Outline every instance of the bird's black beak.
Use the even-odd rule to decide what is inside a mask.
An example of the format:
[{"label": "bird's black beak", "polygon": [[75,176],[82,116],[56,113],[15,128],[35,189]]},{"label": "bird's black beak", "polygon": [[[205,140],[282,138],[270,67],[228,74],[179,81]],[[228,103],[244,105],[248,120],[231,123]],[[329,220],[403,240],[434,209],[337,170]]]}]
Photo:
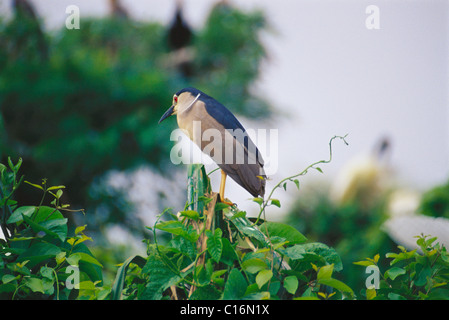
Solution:
[{"label": "bird's black beak", "polygon": [[158,123],[160,123],[167,118],[173,114],[174,110],[174,106],[171,106],[163,115],[160,119]]}]

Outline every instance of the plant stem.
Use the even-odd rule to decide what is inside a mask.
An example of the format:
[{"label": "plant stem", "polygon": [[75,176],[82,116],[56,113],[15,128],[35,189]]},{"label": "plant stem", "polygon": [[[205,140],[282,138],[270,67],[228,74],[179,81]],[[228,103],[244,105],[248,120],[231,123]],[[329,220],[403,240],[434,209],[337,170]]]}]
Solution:
[{"label": "plant stem", "polygon": [[348,145],[347,141],[344,139],[348,136],[346,135],[344,136],[335,136],[330,139],[329,144],[329,159],[327,160],[321,160],[311,164],[311,165],[307,166],[304,170],[297,174],[287,177],[283,179],[274,186],[269,195],[267,199],[263,201],[263,204],[261,205],[261,209],[256,220],[253,225],[257,224],[262,214],[265,210],[272,198],[272,196],[275,190],[279,188],[282,184],[288,181],[293,181],[293,179],[297,178],[297,177],[305,175],[308,171],[309,169],[314,168],[319,164],[326,164],[331,162],[332,160],[332,141],[338,138],[342,140],[347,145]]}]

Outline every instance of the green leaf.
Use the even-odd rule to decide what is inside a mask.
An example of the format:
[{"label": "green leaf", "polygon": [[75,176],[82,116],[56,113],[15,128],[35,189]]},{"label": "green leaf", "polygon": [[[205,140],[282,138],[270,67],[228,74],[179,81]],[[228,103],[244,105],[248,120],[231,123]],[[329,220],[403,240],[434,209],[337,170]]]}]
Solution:
[{"label": "green leaf", "polygon": [[375,265],[374,262],[366,260],[362,260],[362,261],[353,262],[354,265],[358,265],[367,267],[368,266]]},{"label": "green leaf", "polygon": [[197,200],[199,204],[200,203],[204,205],[208,205],[207,204],[212,201],[212,198],[210,198],[206,196],[199,196]]},{"label": "green leaf", "polygon": [[11,170],[14,171],[14,166],[12,161],[10,157],[8,157],[8,164]]},{"label": "green leaf", "polygon": [[317,275],[317,279],[318,281],[324,279],[330,279],[332,275],[334,266],[332,263],[331,265],[327,265],[320,268],[319,269]]},{"label": "green leaf", "polygon": [[[91,263],[85,263],[82,259],[78,260],[79,264],[80,271],[81,271],[87,274],[92,281],[102,281],[102,271],[103,271],[99,264]],[[89,249],[84,243],[79,243],[81,244],[77,244],[73,247],[67,244],[66,245],[65,247],[68,252],[77,253],[83,253],[89,255],[93,257],[93,256]]]},{"label": "green leaf", "polygon": [[69,264],[74,266],[78,266],[80,261],[87,263],[93,264],[99,266],[99,267],[103,267],[94,257],[86,253],[82,252],[75,252],[77,253],[73,253],[68,257],[66,259]]},{"label": "green leaf", "polygon": [[416,253],[417,249],[410,251],[405,251],[405,249],[404,248],[403,252],[397,253],[399,254],[393,253],[387,253],[386,256],[388,258],[393,258],[393,259],[390,263],[390,265],[393,265],[398,262],[412,258]]},{"label": "green leaf", "polygon": [[143,274],[148,274],[149,281],[142,293],[139,297],[139,299],[144,300],[161,300],[163,291],[164,291],[171,286],[177,284],[181,279],[181,277],[165,264],[160,257],[154,255],[150,255],[145,265],[142,270]]},{"label": "green leaf", "polygon": [[43,232],[48,236],[52,238],[59,238],[62,242],[65,241],[67,234],[67,218],[57,219],[53,219],[46,221],[41,221],[39,224],[24,215],[23,217],[26,223],[30,225],[34,232],[38,233]]},{"label": "green leaf", "polygon": [[221,229],[217,228],[214,233],[208,230],[206,232],[207,237],[208,235],[207,244],[207,249],[213,259],[218,263],[220,260],[223,249],[222,237],[222,233]]},{"label": "green leaf", "polygon": [[265,222],[260,226],[260,230],[265,233],[267,237],[271,237],[275,236],[283,238],[291,244],[298,244],[306,242],[307,238],[303,235],[295,228],[289,225],[277,222]]},{"label": "green leaf", "polygon": [[195,271],[196,279],[196,284],[199,286],[204,286],[210,283],[211,282],[211,278],[213,271],[212,259],[208,259],[206,263],[198,266],[196,268],[196,273]]},{"label": "green leaf", "polygon": [[353,290],[347,285],[339,280],[332,278],[323,278],[325,279],[320,279],[318,282],[319,284],[326,285],[342,292],[349,293],[352,295],[353,295]]},{"label": "green leaf", "polygon": [[192,242],[196,242],[197,241],[199,236],[198,234],[190,224],[190,226],[186,226],[182,223],[180,221],[174,220],[169,220],[171,221],[166,221],[158,223],[156,226],[156,228],[173,234],[178,235]]},{"label": "green leaf", "polygon": [[366,296],[367,300],[371,300],[373,299],[377,296],[376,289],[372,288],[367,288],[366,291]]},{"label": "green leaf", "polygon": [[247,287],[247,283],[244,277],[238,269],[234,268],[230,272],[224,288],[223,295],[223,300],[236,300],[241,299],[244,295],[246,291]]},{"label": "green leaf", "polygon": [[33,220],[34,222],[39,223],[45,221],[59,219],[64,219],[64,217],[60,211],[54,208],[46,206],[41,206],[35,216]]},{"label": "green leaf", "polygon": [[64,242],[67,236],[68,228],[67,224],[68,220],[67,218],[62,218],[64,219],[55,219],[43,222],[40,223],[40,225],[50,231],[54,234],[56,234],[59,239],[63,242]]},{"label": "green leaf", "polygon": [[23,216],[30,217],[35,212],[36,208],[35,206],[24,206],[17,208],[13,213],[8,219],[7,222],[8,224],[13,223],[15,223],[23,221]]},{"label": "green leaf", "polygon": [[281,206],[281,204],[279,200],[277,199],[271,199],[271,204],[277,206],[279,209]]},{"label": "green leaf", "polygon": [[3,172],[8,168],[6,166],[0,163],[0,175],[4,173]]},{"label": "green leaf", "polygon": [[256,278],[256,282],[260,290],[264,284],[265,284],[269,281],[270,281],[273,276],[273,274],[271,270],[269,269],[264,269],[266,270],[262,270],[257,274]]},{"label": "green leaf", "polygon": [[289,293],[294,295],[296,292],[298,288],[299,284],[298,278],[295,276],[287,276],[284,280],[284,287]]},{"label": "green leaf", "polygon": [[20,277],[19,275],[15,276],[10,274],[5,274],[1,279],[4,285],[5,284],[6,284],[19,278]]},{"label": "green leaf", "polygon": [[390,292],[388,295],[388,299],[393,300],[405,300],[407,299],[402,296],[396,293]]},{"label": "green leaf", "polygon": [[229,212],[226,216],[226,218],[230,219],[230,220],[238,230],[238,231],[251,238],[254,238],[263,243],[267,243],[265,236],[260,230],[258,227],[253,225],[250,220],[245,217],[241,217],[241,216],[232,212]]},{"label": "green leaf", "polygon": [[140,256],[134,256],[129,258],[118,268],[116,276],[114,282],[112,286],[111,295],[111,300],[120,300],[121,298],[121,294],[124,287],[127,269],[131,263],[134,263],[138,265],[139,265],[142,269],[145,264],[147,260]]},{"label": "green leaf", "polygon": [[37,242],[20,255],[16,260],[20,262],[29,260],[27,265],[31,268],[37,264],[56,257],[61,251],[59,247],[49,243],[45,242]]},{"label": "green leaf", "polygon": [[181,210],[180,215],[186,217],[195,221],[198,221],[200,217],[199,213],[197,211],[191,210],[185,210],[187,211],[182,211]]},{"label": "green leaf", "polygon": [[60,188],[56,193],[56,196],[59,200],[63,194],[63,192]]},{"label": "green leaf", "polygon": [[63,262],[65,261],[66,256],[66,252],[62,251],[64,252],[62,252],[56,255],[55,259],[58,266]]},{"label": "green leaf", "polygon": [[66,187],[62,185],[58,185],[60,186],[53,186],[48,188],[47,191],[50,191],[59,189],[63,189]]},{"label": "green leaf", "polygon": [[82,225],[84,226],[78,226],[75,230],[75,235],[79,235],[78,234],[83,232],[85,229],[87,225]]},{"label": "green leaf", "polygon": [[296,245],[289,247],[284,250],[281,250],[282,253],[292,260],[303,259],[304,257],[307,253],[303,245]]},{"label": "green leaf", "polygon": [[430,279],[432,272],[432,268],[431,270],[430,266],[424,266],[416,279],[414,284],[417,286],[423,286],[427,283],[428,279],[429,277]]},{"label": "green leaf", "polygon": [[39,271],[42,276],[51,280],[55,279],[54,278],[54,269],[46,266],[42,266]]},{"label": "green leaf", "polygon": [[324,260],[325,264],[334,264],[334,271],[340,271],[344,268],[340,257],[338,253],[332,248],[322,243],[314,242],[316,243],[307,243],[302,245],[307,254],[312,254],[317,256]]},{"label": "green leaf", "polygon": [[225,264],[231,266],[234,264],[234,263],[238,258],[237,254],[234,249],[230,242],[227,238],[222,238],[223,249],[220,261]]},{"label": "green leaf", "polygon": [[44,294],[45,292],[43,283],[42,279],[37,278],[33,277],[29,277],[31,278],[25,278],[24,285],[31,289],[34,292],[39,292]]},{"label": "green leaf", "polygon": [[29,260],[25,260],[21,262],[12,263],[8,263],[7,266],[8,269],[15,273],[18,273],[25,276],[30,276],[31,274],[30,270],[26,265],[31,261]]},{"label": "green leaf", "polygon": [[227,208],[231,206],[230,204],[225,203],[221,202],[217,202],[215,205],[215,206],[214,210],[217,211],[222,211],[222,210]]},{"label": "green leaf", "polygon": [[432,289],[430,293],[429,292],[428,300],[449,300],[449,289],[437,288],[436,289]]},{"label": "green leaf", "polygon": [[318,297],[314,296],[306,296],[302,297],[295,297],[294,300],[321,300]]},{"label": "green leaf", "polygon": [[267,263],[258,258],[252,258],[242,262],[242,268],[247,272],[254,274],[259,272],[262,270],[268,269]]},{"label": "green leaf", "polygon": [[389,279],[395,280],[397,277],[406,273],[406,270],[402,268],[397,267],[393,267],[389,269],[385,272],[385,278],[391,278]]},{"label": "green leaf", "polygon": [[34,187],[39,189],[44,190],[42,186],[37,184],[34,184],[28,181],[23,181],[26,183]]},{"label": "green leaf", "polygon": [[191,300],[216,300],[220,299],[221,293],[221,292],[212,285],[205,285],[207,286],[198,287],[189,298]]},{"label": "green leaf", "polygon": [[300,184],[298,179],[294,179],[293,181],[295,184],[298,190],[300,189]]},{"label": "green leaf", "polygon": [[246,219],[246,211],[238,211],[236,212],[232,215],[232,219],[243,218],[241,219]]}]

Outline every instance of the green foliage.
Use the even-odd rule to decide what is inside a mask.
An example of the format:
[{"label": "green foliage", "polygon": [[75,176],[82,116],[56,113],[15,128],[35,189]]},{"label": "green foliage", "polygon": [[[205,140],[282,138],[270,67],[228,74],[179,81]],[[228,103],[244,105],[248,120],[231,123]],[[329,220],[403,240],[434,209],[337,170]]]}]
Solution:
[{"label": "green foliage", "polygon": [[[4,239],[0,239],[0,299],[70,299],[77,298],[100,299],[105,298],[108,293],[108,288],[102,286],[102,266],[92,254],[84,242],[92,239],[84,233],[85,226],[81,226],[75,229],[73,235],[69,234],[67,221],[62,212],[68,211],[69,206],[61,203],[60,199],[63,193],[64,186],[47,186],[46,179],[40,184],[27,183],[33,188],[43,193],[41,203],[36,206],[20,206],[18,202],[12,199],[24,178],[17,175],[23,161],[21,160],[14,166],[9,157],[8,162],[9,168],[0,163],[0,185],[1,223]],[[51,207],[43,205],[44,199],[47,194],[52,195]]]},{"label": "green foliage", "polygon": [[[168,216],[170,220],[158,221],[152,231],[158,229],[171,234],[170,240],[165,244],[158,243],[156,235],[155,242],[148,245],[148,256],[145,263],[142,267],[142,257],[139,258],[139,265],[134,265],[135,273],[125,276],[123,265],[117,275],[115,283],[128,283],[122,292],[120,287],[114,288],[113,296],[128,299],[341,299],[353,298],[354,294],[350,288],[334,276],[335,272],[341,271],[343,267],[339,256],[335,250],[321,243],[309,242],[305,236],[291,226],[276,222],[260,221],[256,224],[246,217],[246,213],[238,210],[235,206],[223,208],[215,203],[216,199],[210,194],[200,194],[197,199],[207,203],[203,211],[193,214],[192,210],[176,215],[167,210],[159,217]],[[192,175],[208,179],[201,165],[189,170]],[[209,230],[207,221],[212,217],[213,221]],[[206,246],[201,246],[201,241],[206,241]],[[126,260],[131,263],[136,257]]]},{"label": "green foliage", "polygon": [[[84,243],[93,240],[84,233],[86,225],[78,226],[70,233],[64,213],[72,210],[60,200],[65,186],[48,186],[46,178],[39,184],[28,182],[21,187],[28,187],[43,194],[38,206],[21,206],[13,197],[24,179],[18,173],[22,163],[21,159],[15,164],[9,159],[7,166],[0,164],[0,182],[1,226],[4,236],[0,241],[0,299],[70,299],[111,300],[128,299],[152,300],[171,299],[193,300],[234,299],[240,300],[255,299],[314,299],[358,299],[379,300],[383,299],[432,300],[449,298],[449,254],[436,238],[422,235],[416,238],[419,249],[408,250],[398,245],[399,251],[387,253],[382,260],[379,254],[353,263],[354,267],[371,267],[379,271],[379,287],[369,287],[362,275],[358,280],[367,286],[359,294],[342,279],[342,271],[347,267],[335,249],[323,243],[311,241],[291,225],[246,217],[246,213],[233,206],[224,206],[217,202],[217,194],[211,193],[209,179],[202,165],[191,165],[189,180],[192,189],[184,210],[175,215],[168,209],[161,214],[153,227],[154,242],[148,242],[147,257],[132,256],[119,266],[113,284],[103,284],[102,272],[104,268]],[[156,231],[169,235],[168,240],[162,243]],[[269,198],[259,204],[270,203]],[[44,205],[44,201],[50,201],[50,206]]]},{"label": "green foliage", "polygon": [[445,300],[449,299],[449,254],[444,246],[440,245],[435,237],[422,235],[417,237],[417,244],[419,248],[410,251],[399,245],[399,253],[386,253],[386,258],[391,259],[389,266],[386,270],[381,272],[379,266],[379,254],[372,259],[368,258],[362,261],[354,263],[363,267],[374,266],[378,268],[381,276],[380,284],[377,290],[373,287],[366,289],[365,293],[366,299],[413,300]]}]

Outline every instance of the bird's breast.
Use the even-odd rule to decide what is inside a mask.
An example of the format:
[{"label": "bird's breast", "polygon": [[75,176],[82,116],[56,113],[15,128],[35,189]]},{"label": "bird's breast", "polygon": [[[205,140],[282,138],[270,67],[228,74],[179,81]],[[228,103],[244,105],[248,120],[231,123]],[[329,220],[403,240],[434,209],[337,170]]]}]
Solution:
[{"label": "bird's breast", "polygon": [[178,113],[177,118],[178,125],[191,140],[204,152],[218,163],[224,162],[223,161],[224,154],[223,149],[226,139],[232,142],[232,138],[228,137],[229,133],[224,127],[224,126],[214,119],[207,111],[203,102],[199,101],[187,111]]},{"label": "bird's breast", "polygon": [[182,112],[178,113],[177,118],[178,126],[188,135],[191,140],[200,145],[198,139],[198,134],[203,134],[206,130],[213,131],[222,132],[224,131],[224,127],[208,114],[204,104],[202,101],[198,101],[190,108]]}]

